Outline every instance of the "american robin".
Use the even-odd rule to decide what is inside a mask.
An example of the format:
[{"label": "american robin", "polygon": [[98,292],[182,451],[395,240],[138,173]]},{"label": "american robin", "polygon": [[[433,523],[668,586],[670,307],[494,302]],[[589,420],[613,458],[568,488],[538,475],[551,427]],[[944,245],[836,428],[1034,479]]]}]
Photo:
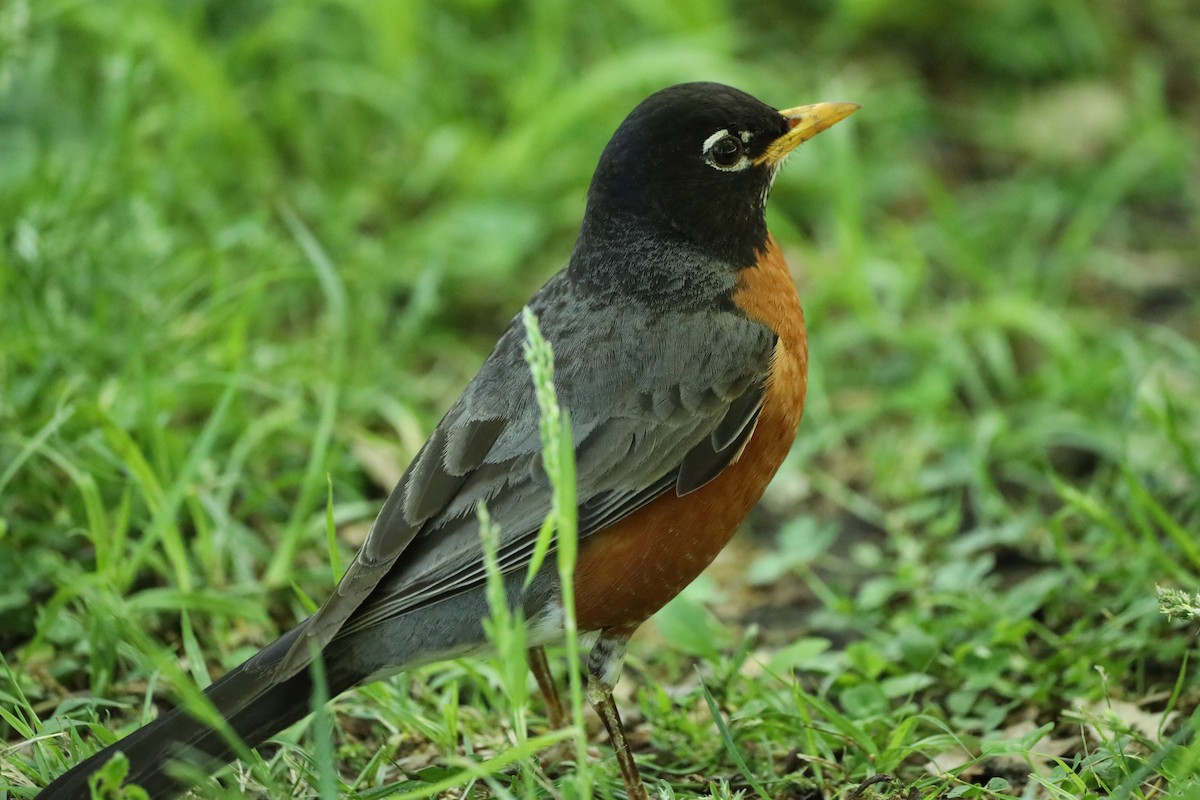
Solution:
[{"label": "american robin", "polygon": [[[803,313],[786,263],[764,220],[765,198],[784,159],[796,146],[856,111],[855,103],[822,103],[778,111],[739,90],[713,83],[689,83],[658,91],[633,109],[604,149],[590,186],[580,233],[566,268],[548,281],[529,303],[555,353],[556,391],[573,424],[580,543],[574,583],[578,630],[597,635],[586,660],[588,695],[610,734],[629,797],[647,798],[612,696],[629,636],[710,564],[761,495],[794,441],[806,393],[807,343]],[[532,668],[552,710],[561,710],[542,648],[563,636],[563,603],[555,559],[547,559],[528,586],[524,578],[540,527],[551,506],[550,486],[542,467],[538,408],[523,353],[524,329],[518,316],[425,443],[388,499],[334,593],[315,614],[214,683],[205,695],[249,748],[308,714],[314,685],[310,663],[319,652],[331,695],[387,674],[485,649],[485,574],[476,508],[483,500],[500,531],[498,558],[511,603],[525,612]],[[225,736],[177,708],[74,767],[42,791],[41,798],[86,798],[88,776],[119,750],[130,760],[127,782],[140,784],[154,798],[170,797],[188,788],[171,764],[178,759],[210,769],[234,757]]]}]

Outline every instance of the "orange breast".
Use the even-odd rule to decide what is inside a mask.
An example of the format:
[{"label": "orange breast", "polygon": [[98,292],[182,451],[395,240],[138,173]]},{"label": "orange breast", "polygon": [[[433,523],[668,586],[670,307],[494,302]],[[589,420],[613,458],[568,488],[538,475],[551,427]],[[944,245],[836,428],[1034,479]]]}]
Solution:
[{"label": "orange breast", "polygon": [[579,629],[630,632],[688,585],[716,557],[757,502],[789,451],[803,410],[807,379],[807,339],[802,309],[785,260],[772,238],[767,252],[756,268],[745,270],[734,300],[749,316],[768,325],[779,336],[758,424],[739,458],[707,485],[686,496],[666,495],[608,529],[589,536],[581,545],[576,571],[576,612]]}]

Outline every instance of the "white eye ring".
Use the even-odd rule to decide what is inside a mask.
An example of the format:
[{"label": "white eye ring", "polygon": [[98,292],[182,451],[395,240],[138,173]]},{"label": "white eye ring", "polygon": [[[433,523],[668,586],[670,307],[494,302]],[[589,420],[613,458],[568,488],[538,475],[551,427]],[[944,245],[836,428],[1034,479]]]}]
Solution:
[{"label": "white eye ring", "polygon": [[[703,157],[708,165],[720,171],[732,172],[744,170],[752,163],[745,151],[745,145],[750,137],[749,131],[736,136],[726,129],[720,129],[707,138],[702,147]],[[730,143],[735,145],[735,149],[727,149]],[[735,160],[730,158],[736,156]]]}]

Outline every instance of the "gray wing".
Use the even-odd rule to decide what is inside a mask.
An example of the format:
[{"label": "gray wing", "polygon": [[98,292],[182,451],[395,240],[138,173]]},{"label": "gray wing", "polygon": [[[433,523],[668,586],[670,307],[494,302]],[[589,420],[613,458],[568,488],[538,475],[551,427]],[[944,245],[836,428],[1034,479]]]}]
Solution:
[{"label": "gray wing", "polygon": [[[569,281],[560,273],[531,302],[543,333],[555,349],[556,392],[572,421],[581,538],[614,523],[670,490],[685,495],[716,477],[740,450],[758,415],[776,337],[767,327],[733,312],[700,314],[589,307],[578,313],[589,300],[575,296]],[[348,633],[479,585],[485,580],[475,507],[483,500],[500,532],[498,559],[504,573],[528,566],[541,524],[551,507],[550,485],[543,470],[536,403],[530,374],[523,357],[524,330],[518,315],[455,405],[447,412],[384,505],[364,543],[331,598],[305,623],[308,629],[277,668],[282,678],[304,667],[314,644],[321,648],[339,633]]]}]

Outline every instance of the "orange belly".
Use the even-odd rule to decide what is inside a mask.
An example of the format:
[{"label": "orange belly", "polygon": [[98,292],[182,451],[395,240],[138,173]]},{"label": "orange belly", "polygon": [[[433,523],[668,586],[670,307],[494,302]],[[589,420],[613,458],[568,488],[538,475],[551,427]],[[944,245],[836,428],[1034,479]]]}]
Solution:
[{"label": "orange belly", "polygon": [[701,573],[724,547],[761,496],[791,448],[803,409],[807,380],[807,340],[802,309],[785,260],[772,238],[767,252],[755,268],[744,270],[734,300],[749,316],[769,326],[779,337],[757,426],[737,460],[703,488],[682,497],[669,493],[604,531],[593,534],[582,542],[576,569],[576,615],[579,629],[630,632],[663,606]]}]

